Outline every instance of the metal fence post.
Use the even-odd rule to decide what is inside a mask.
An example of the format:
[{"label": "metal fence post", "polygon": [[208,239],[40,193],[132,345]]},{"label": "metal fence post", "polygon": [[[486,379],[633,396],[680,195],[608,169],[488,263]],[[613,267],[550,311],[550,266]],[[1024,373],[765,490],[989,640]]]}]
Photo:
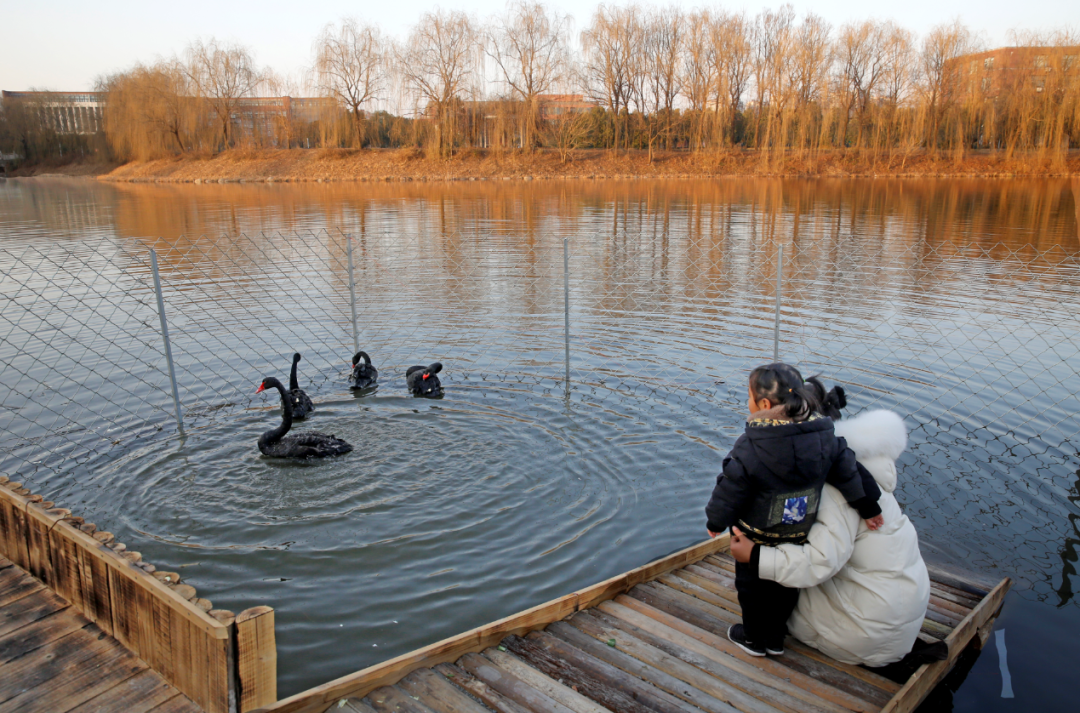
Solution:
[{"label": "metal fence post", "polygon": [[565,344],[565,378],[566,388],[569,389],[570,375],[570,331],[569,308],[569,263],[568,238],[564,238],[563,242],[564,262],[564,322]]},{"label": "metal fence post", "polygon": [[354,268],[352,238],[348,235],[347,243],[349,283],[353,338],[354,346],[353,353],[359,352],[357,315],[355,289]]},{"label": "metal fence post", "polygon": [[777,277],[775,295],[775,301],[774,348],[774,362],[779,362],[779,341],[780,323],[781,303],[783,272],[783,244],[778,245],[777,260]]},{"label": "metal fence post", "polygon": [[151,263],[161,328],[175,409],[179,432],[184,436],[184,429],[182,414],[168,329],[164,308],[164,304],[156,250],[150,248]]}]

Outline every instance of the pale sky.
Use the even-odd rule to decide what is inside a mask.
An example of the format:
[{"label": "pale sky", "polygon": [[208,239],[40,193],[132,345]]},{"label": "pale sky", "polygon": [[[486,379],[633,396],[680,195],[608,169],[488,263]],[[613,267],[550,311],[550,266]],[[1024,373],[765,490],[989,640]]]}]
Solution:
[{"label": "pale sky", "polygon": [[[116,0],[0,0],[0,89],[91,90],[96,77],[125,69],[138,61],[145,62],[180,54],[192,39],[215,37],[241,42],[253,50],[258,63],[284,75],[297,75],[312,62],[312,42],[324,24],[349,16],[380,25],[387,34],[403,39],[419,14],[437,7],[466,10],[481,19],[504,9],[505,0],[397,0],[363,1],[319,0],[293,1],[186,0],[179,2]],[[1065,26],[1080,29],[1080,0],[1041,0],[1037,2],[990,0],[907,0],[890,4],[875,4],[859,0],[817,0],[792,3],[798,15],[814,12],[835,24],[871,18],[893,21],[920,34],[934,25],[959,18],[992,46],[1006,44],[1009,29],[1044,30]],[[583,28],[599,3],[592,0],[552,0],[546,4],[574,17],[576,34]],[[708,6],[755,13],[762,8],[781,6],[779,1],[746,0],[727,3],[711,3],[698,0],[673,0],[686,9]],[[614,0],[608,4],[624,4],[627,0]]]}]

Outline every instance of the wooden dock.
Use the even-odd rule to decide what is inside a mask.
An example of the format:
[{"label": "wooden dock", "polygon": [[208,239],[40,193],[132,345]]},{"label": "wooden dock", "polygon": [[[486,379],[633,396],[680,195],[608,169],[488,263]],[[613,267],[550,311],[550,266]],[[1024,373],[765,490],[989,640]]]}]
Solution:
[{"label": "wooden dock", "polygon": [[4,477],[0,475],[0,713],[150,713],[243,713],[276,701],[276,652],[273,609],[256,606],[235,616],[230,611],[216,610],[175,572],[160,571],[107,532]]},{"label": "wooden dock", "polygon": [[54,713],[89,713],[93,711],[123,711],[127,713],[203,713],[200,708],[140,659],[37,580],[5,558],[0,557],[0,712],[47,711]]},{"label": "wooden dock", "polygon": [[329,710],[357,713],[664,713],[903,713],[914,710],[951,668],[965,647],[985,643],[1011,583],[1007,578],[994,586],[961,573],[932,570],[932,594],[921,636],[928,641],[946,641],[949,659],[922,666],[902,685],[861,667],[840,663],[788,637],[784,656],[762,658],[749,656],[726,638],[727,628],[742,619],[734,587],[734,562],[727,554],[726,536],[688,549],[592,587],[301,693],[259,710],[265,713],[311,713]]}]

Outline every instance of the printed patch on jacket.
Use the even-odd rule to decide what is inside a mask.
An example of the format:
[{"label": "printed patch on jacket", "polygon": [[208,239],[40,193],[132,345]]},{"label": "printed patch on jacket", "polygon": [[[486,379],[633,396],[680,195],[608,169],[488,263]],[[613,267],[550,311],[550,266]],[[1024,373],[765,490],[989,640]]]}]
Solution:
[{"label": "printed patch on jacket", "polygon": [[780,525],[798,525],[813,520],[819,506],[820,492],[815,488],[811,488],[800,491],[781,493],[774,496],[770,509],[768,528]]}]

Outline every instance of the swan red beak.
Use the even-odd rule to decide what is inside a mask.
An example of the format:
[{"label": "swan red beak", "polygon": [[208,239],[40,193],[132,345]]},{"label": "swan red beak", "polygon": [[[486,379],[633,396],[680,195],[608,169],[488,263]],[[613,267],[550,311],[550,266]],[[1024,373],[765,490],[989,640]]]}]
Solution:
[{"label": "swan red beak", "polygon": [[422,378],[423,380],[427,380],[431,374],[425,373]]},{"label": "swan red beak", "polygon": [[260,384],[260,385],[257,390],[256,393],[261,393],[265,388],[265,384]]}]

